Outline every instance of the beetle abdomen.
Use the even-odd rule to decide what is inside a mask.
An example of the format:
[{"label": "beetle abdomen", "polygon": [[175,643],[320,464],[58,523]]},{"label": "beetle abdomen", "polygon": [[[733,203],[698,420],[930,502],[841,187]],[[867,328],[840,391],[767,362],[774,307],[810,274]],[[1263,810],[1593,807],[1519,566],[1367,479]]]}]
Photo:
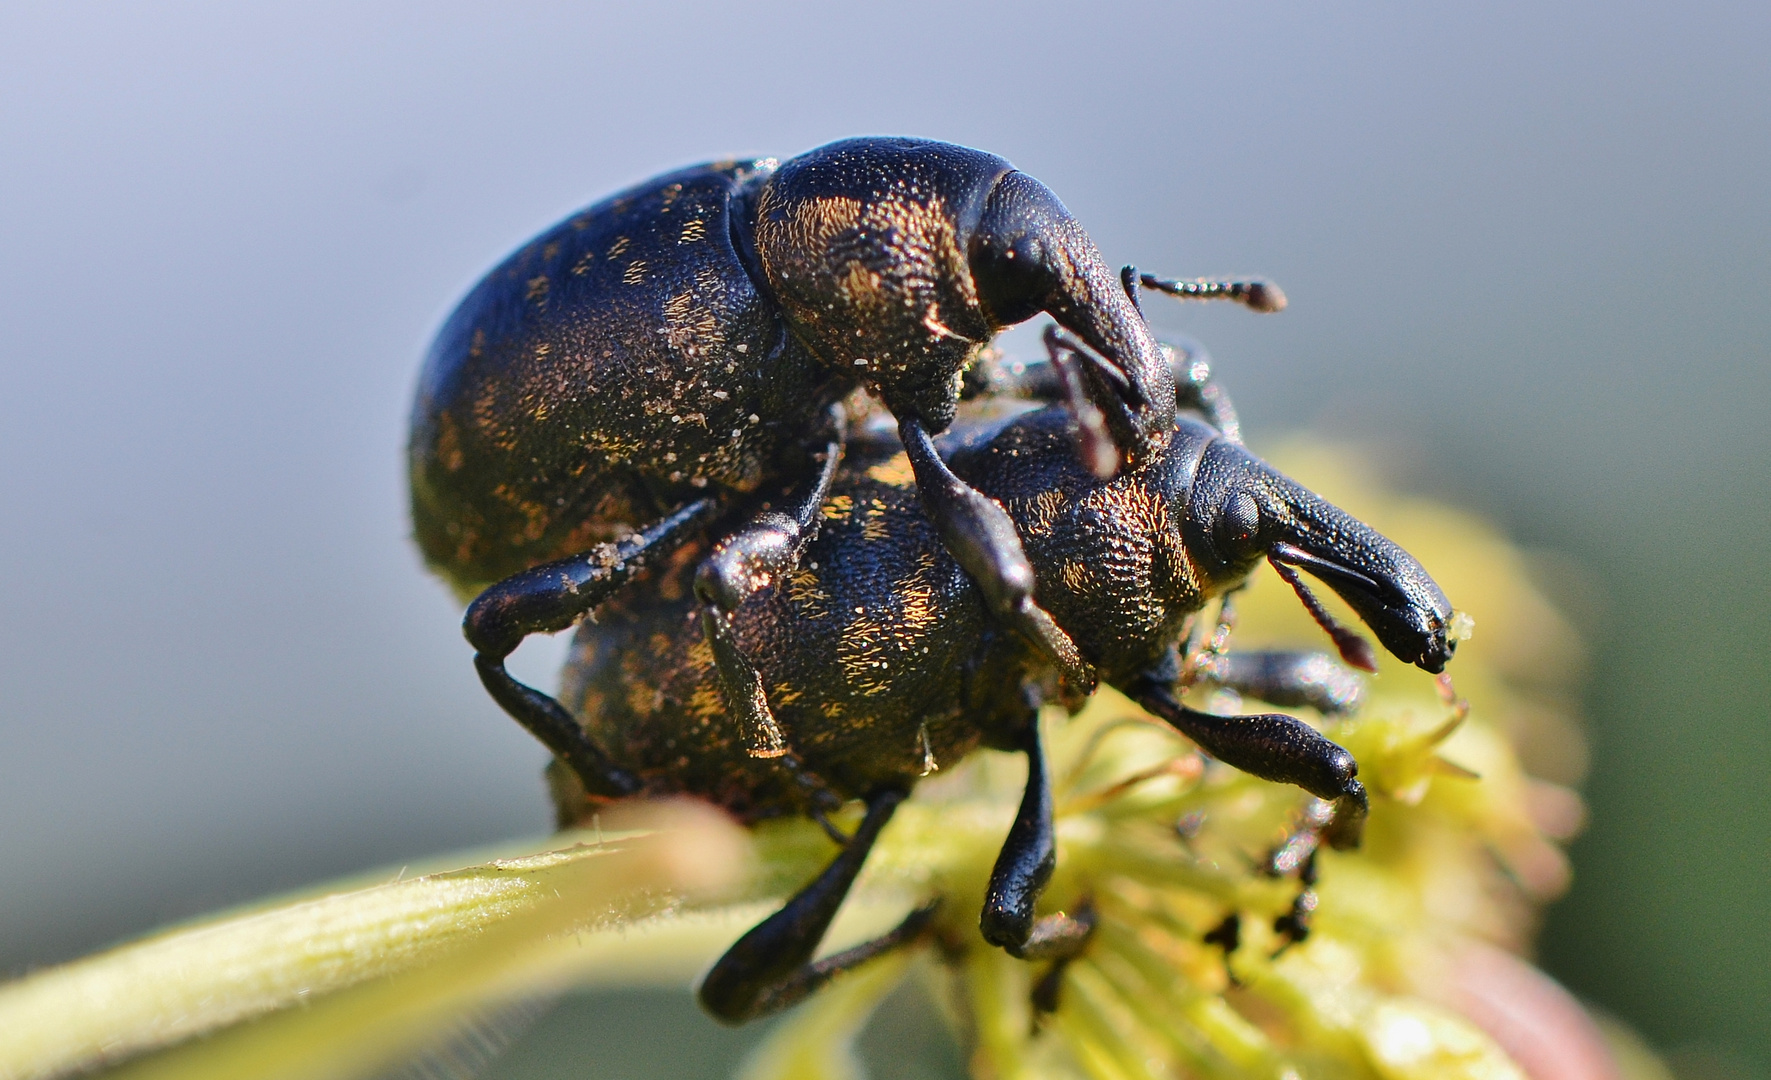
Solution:
[{"label": "beetle abdomen", "polygon": [[751,278],[734,242],[734,214],[744,214],[744,193],[764,174],[754,162],[704,165],[657,178],[589,207],[534,239],[488,274],[459,305],[437,337],[421,375],[409,452],[415,533],[429,563],[463,589],[482,585],[549,558],[567,555],[641,525],[705,489],[749,492],[776,470],[779,453],[814,427],[819,411],[852,385],[816,365]]}]

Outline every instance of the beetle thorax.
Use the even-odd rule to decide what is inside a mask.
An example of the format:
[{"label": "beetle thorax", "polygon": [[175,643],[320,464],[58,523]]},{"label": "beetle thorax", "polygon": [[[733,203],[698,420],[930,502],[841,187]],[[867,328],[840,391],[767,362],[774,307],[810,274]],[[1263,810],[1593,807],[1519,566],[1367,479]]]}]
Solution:
[{"label": "beetle thorax", "polygon": [[990,186],[1010,166],[995,156],[920,140],[868,140],[833,144],[789,161],[763,186],[756,199],[754,234],[757,260],[794,332],[826,363],[872,388],[897,416],[917,415],[937,431],[951,422],[959,377],[995,333],[979,300],[968,261],[968,244]]},{"label": "beetle thorax", "polygon": [[871,201],[833,194],[782,204],[766,189],[760,206],[757,240],[759,258],[795,330],[824,361],[873,388],[895,413],[917,415],[943,428],[951,418],[954,382],[991,338],[951,215],[939,196],[920,202],[912,192],[891,190]]}]

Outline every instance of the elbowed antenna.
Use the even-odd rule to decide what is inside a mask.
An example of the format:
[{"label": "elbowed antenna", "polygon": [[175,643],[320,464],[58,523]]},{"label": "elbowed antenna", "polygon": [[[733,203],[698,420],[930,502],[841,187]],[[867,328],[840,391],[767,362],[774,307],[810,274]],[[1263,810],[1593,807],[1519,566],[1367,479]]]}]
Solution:
[{"label": "elbowed antenna", "polygon": [[1114,432],[1128,461],[1144,460],[1167,440],[1176,413],[1173,372],[1132,298],[1084,230],[1051,191],[1034,178],[1018,171],[1004,175],[991,191],[970,243],[969,260],[978,296],[997,326],[1015,325],[1043,311],[1076,336],[1089,350],[1078,355],[1098,397],[1110,396],[1123,405],[1131,430]]},{"label": "elbowed antenna", "polygon": [[1161,278],[1148,274],[1140,274],[1137,281],[1145,288],[1183,300],[1228,300],[1240,303],[1258,313],[1275,313],[1284,309],[1289,301],[1276,283],[1263,278],[1224,279],[1202,278],[1175,280]]}]

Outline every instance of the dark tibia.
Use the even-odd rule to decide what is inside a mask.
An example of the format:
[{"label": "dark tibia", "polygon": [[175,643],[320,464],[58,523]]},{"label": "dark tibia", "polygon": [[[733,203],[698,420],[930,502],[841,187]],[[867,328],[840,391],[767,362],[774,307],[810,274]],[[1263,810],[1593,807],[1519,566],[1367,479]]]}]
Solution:
[{"label": "dark tibia", "polygon": [[1264,279],[1211,279],[1205,278],[1178,280],[1163,279],[1144,273],[1139,279],[1143,287],[1181,299],[1202,300],[1229,300],[1241,303],[1258,312],[1268,313],[1283,310],[1288,302],[1278,286]]},{"label": "dark tibia", "polygon": [[1032,598],[1035,578],[1013,522],[1001,505],[964,483],[941,460],[925,427],[914,416],[901,419],[899,430],[915,474],[924,507],[936,525],[945,547],[982,589],[987,606],[997,619],[1021,633],[1056,664],[1070,692],[1086,696],[1096,685],[1095,671],[1081,656],[1074,642]]},{"label": "dark tibia", "polygon": [[711,646],[724,698],[752,756],[766,758],[780,757],[789,751],[788,742],[769,708],[759,672],[733,641],[729,615],[754,593],[780,581],[796,568],[806,547],[816,536],[819,510],[827,496],[844,449],[844,417],[839,407],[833,407],[827,419],[830,433],[816,476],[794,493],[788,513],[766,511],[720,542],[698,569],[694,589],[703,606],[703,628]]},{"label": "dark tibia", "polygon": [[748,753],[757,758],[778,758],[790,752],[786,738],[768,705],[760,673],[735,642],[730,627],[730,615],[710,602],[702,608],[702,628],[711,646],[719,684],[729,713],[737,724]]},{"label": "dark tibia", "polygon": [[1205,752],[1243,771],[1273,781],[1294,784],[1324,799],[1335,799],[1349,793],[1357,769],[1350,754],[1295,718],[1280,713],[1221,717],[1182,705],[1169,687],[1150,680],[1127,687],[1129,694],[1148,710],[1197,743]]},{"label": "dark tibia", "polygon": [[513,679],[505,669],[504,661],[529,634],[557,632],[573,624],[619,588],[640,568],[676,549],[715,516],[719,506],[713,498],[703,498],[689,504],[623,542],[531,568],[488,587],[467,609],[462,632],[476,651],[475,665],[487,690],[500,706],[578,773],[589,795],[614,798],[638,791],[638,780],[612,763],[604,752],[588,737],[579,723],[553,698]]},{"label": "dark tibia", "polygon": [[1365,681],[1359,674],[1326,653],[1310,651],[1253,651],[1229,653],[1213,657],[1199,669],[1199,681],[1225,687],[1245,696],[1285,708],[1310,707],[1326,714],[1342,714],[1356,709],[1364,697]]},{"label": "dark tibia", "polygon": [[1335,821],[1324,835],[1335,848],[1357,846],[1361,824],[1368,810],[1368,799],[1362,784],[1356,778],[1357,764],[1348,752],[1295,718],[1280,713],[1223,717],[1188,708],[1179,701],[1171,682],[1154,672],[1122,688],[1134,700],[1200,746],[1208,754],[1251,775],[1278,782],[1294,784],[1319,797],[1335,802]]},{"label": "dark tibia", "polygon": [[1035,927],[1034,911],[1039,897],[1051,877],[1056,859],[1051,789],[1035,714],[1029,715],[1022,745],[1027,758],[1028,775],[1020,808],[994,866],[979,923],[985,940],[1016,954],[1029,943]]},{"label": "dark tibia", "polygon": [[[910,944],[921,938],[939,907],[938,900],[914,910],[895,928],[883,935],[817,961],[807,964],[786,976],[760,1001],[752,1017],[766,1015],[792,1006],[822,987],[832,979],[894,949]],[[729,1022],[742,1022],[718,1017]]]},{"label": "dark tibia", "polygon": [[886,936],[815,963],[810,961],[879,835],[905,796],[900,790],[886,789],[869,796],[863,821],[833,862],[775,913],[745,934],[719,959],[703,981],[698,993],[702,1005],[720,1021],[737,1024],[791,1005],[839,973],[917,937],[934,909],[921,908]]},{"label": "dark tibia", "polygon": [[[968,400],[995,398],[1066,404],[1077,414],[1071,377],[1067,379],[1063,364],[1055,357],[1037,360],[1014,360],[994,355],[980,361],[966,370],[963,397]],[[1199,343],[1187,339],[1159,341],[1159,349],[1165,354],[1174,373],[1178,409],[1194,411],[1238,445],[1242,440],[1239,418],[1229,394],[1213,374],[1208,355]],[[1069,352],[1062,335],[1056,336],[1060,351]],[[1081,362],[1088,362],[1088,353],[1080,353]]]}]

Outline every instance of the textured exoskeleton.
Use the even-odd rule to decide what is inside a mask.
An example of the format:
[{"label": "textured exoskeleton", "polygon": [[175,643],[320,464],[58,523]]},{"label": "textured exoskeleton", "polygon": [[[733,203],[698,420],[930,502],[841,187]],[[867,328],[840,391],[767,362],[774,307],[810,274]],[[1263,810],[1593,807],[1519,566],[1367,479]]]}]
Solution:
[{"label": "textured exoskeleton", "polygon": [[447,320],[426,359],[413,412],[409,457],[414,532],[429,564],[461,590],[484,589],[464,624],[485,686],[504,708],[580,771],[588,788],[613,796],[633,789],[633,780],[598,755],[552,699],[510,678],[503,661],[526,635],[570,626],[638,567],[699,536],[715,536],[694,585],[730,711],[752,754],[795,761],[750,657],[730,639],[730,611],[796,567],[845,444],[844,398],[864,386],[895,414],[928,510],[946,546],[982,587],[993,618],[1030,639],[1085,693],[1095,673],[1031,594],[1032,575],[1016,533],[1000,509],[946,470],[928,440],[952,421],[963,374],[998,330],[1045,310],[1075,337],[1075,375],[1103,405],[1092,453],[1099,472],[1155,454],[1170,436],[1176,395],[1171,373],[1135,304],[1137,283],[1182,295],[1230,297],[1267,311],[1282,303],[1276,290],[1257,282],[1166,282],[1111,272],[1090,240],[1049,189],[993,154],[926,140],[873,138],[836,142],[787,161],[714,162],[652,179],[573,216],[533,240],[484,277]]}]

